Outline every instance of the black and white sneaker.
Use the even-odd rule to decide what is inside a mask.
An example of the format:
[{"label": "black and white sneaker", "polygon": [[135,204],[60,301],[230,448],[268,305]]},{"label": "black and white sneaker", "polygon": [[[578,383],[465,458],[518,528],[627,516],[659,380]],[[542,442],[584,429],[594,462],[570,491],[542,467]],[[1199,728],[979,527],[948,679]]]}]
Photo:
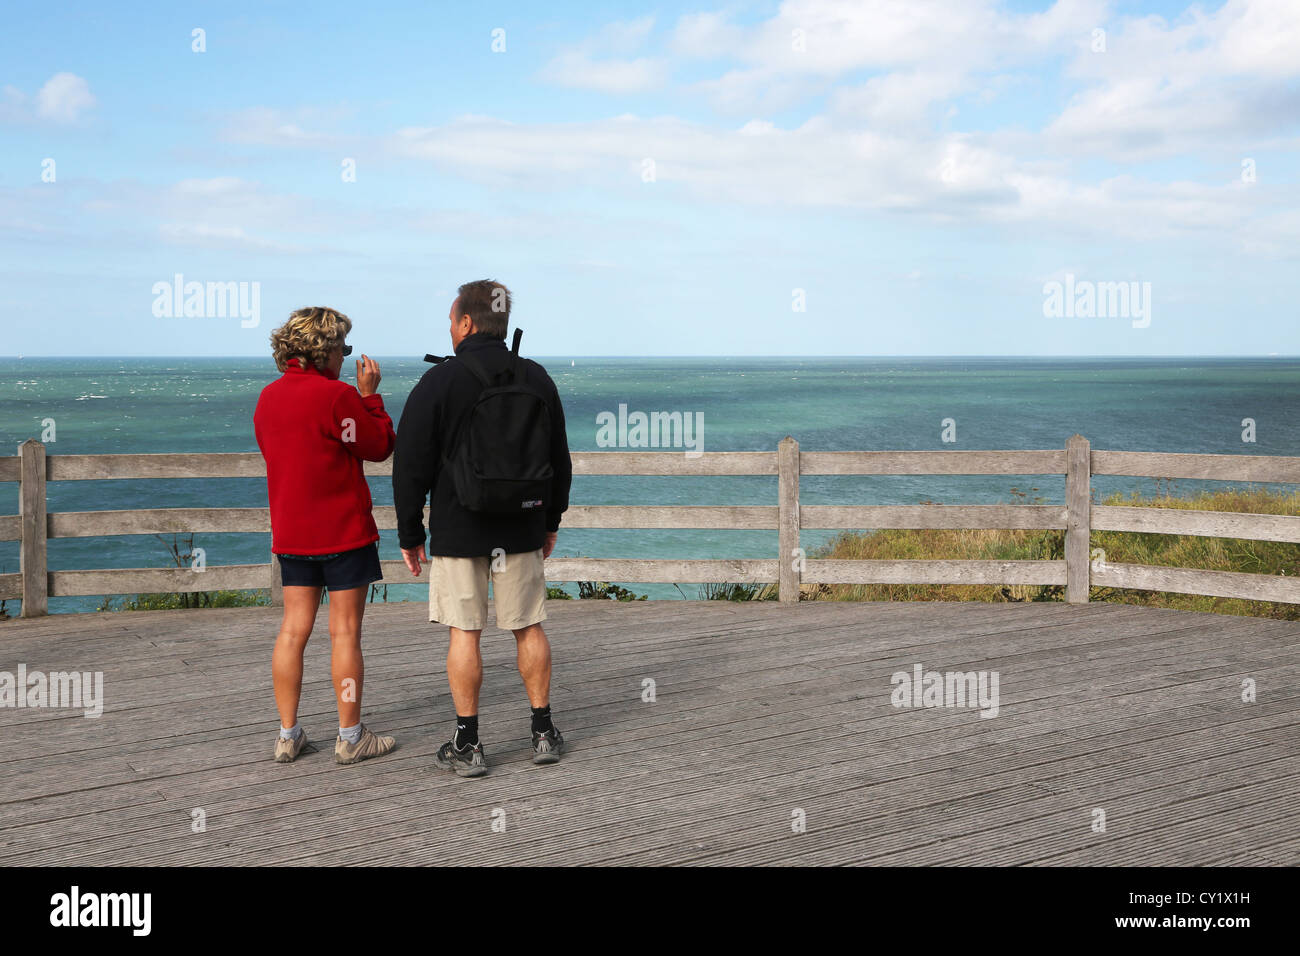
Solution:
[{"label": "black and white sneaker", "polygon": [[477,777],[486,774],[488,770],[481,742],[460,749],[455,746],[454,741],[449,741],[440,748],[435,757],[435,762],[441,769],[452,770],[458,775],[464,777]]},{"label": "black and white sneaker", "polygon": [[544,732],[532,732],[533,764],[550,764],[558,762],[563,751],[564,739],[558,728],[552,726],[551,730]]}]

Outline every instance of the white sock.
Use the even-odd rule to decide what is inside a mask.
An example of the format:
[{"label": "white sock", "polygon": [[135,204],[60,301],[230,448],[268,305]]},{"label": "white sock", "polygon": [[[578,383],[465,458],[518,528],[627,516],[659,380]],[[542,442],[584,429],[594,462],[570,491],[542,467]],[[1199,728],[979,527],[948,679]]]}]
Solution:
[{"label": "white sock", "polygon": [[362,733],[362,723],[356,725],[348,728],[339,727],[339,736],[348,743],[352,745],[359,743]]},{"label": "white sock", "polygon": [[280,727],[280,738],[286,740],[296,740],[303,732],[299,724],[295,723],[295,725],[291,728]]}]

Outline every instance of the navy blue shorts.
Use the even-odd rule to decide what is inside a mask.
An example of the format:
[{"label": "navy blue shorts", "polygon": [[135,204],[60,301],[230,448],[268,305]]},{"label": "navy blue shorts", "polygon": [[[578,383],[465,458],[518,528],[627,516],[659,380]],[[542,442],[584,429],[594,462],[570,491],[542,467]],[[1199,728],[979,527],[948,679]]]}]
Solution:
[{"label": "navy blue shorts", "polygon": [[323,587],[330,591],[352,589],[367,586],[382,579],[377,543],[372,543],[356,549],[332,555],[306,556],[278,555],[283,586]]}]

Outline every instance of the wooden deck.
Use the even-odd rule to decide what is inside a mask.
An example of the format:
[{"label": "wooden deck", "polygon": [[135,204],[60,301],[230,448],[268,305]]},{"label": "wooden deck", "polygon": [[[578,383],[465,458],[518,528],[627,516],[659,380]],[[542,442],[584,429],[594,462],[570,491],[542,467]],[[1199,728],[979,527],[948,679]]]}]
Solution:
[{"label": "wooden deck", "polygon": [[[336,723],[323,618],[309,648],[301,723],[321,749],[288,766],[269,760],[276,724],[268,662],[279,611],[266,609],[65,615],[0,623],[0,669],[103,671],[106,711],[97,721],[65,710],[0,709],[0,864],[251,864],[1173,864],[1300,864],[1300,624],[1098,604],[767,604],[550,602],[555,715],[570,744],[564,762],[547,768],[530,764],[526,705],[508,633],[486,631],[481,731],[492,773],[475,781],[437,771],[431,757],[452,729],[453,709],[444,677],[445,631],[426,622],[423,604],[376,605],[367,613],[365,721],[399,739],[395,754],[350,768],[331,759]],[[919,663],[927,670],[998,671],[1001,712],[989,720],[974,709],[893,708],[890,675]],[[1256,680],[1258,701],[1241,702],[1242,679]],[[192,833],[191,811],[206,815],[206,832]],[[656,702],[641,700],[646,677],[656,682]],[[1093,832],[1094,808],[1105,811],[1106,833]],[[806,833],[791,828],[796,808],[806,813]]]}]

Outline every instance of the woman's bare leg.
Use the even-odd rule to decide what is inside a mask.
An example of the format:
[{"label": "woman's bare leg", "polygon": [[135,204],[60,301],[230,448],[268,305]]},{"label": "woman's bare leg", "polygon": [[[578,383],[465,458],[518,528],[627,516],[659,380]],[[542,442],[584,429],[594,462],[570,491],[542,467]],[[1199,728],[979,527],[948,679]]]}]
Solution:
[{"label": "woman's bare leg", "polygon": [[331,591],[329,597],[329,627],[331,642],[331,672],[338,703],[339,728],[353,727],[360,723],[364,663],[360,644],[363,617],[368,587]]},{"label": "woman's bare leg", "polygon": [[283,618],[273,651],[272,666],[273,685],[282,727],[291,728],[296,725],[302,684],[304,650],[313,627],[321,596],[321,587],[285,586],[283,590]]}]

